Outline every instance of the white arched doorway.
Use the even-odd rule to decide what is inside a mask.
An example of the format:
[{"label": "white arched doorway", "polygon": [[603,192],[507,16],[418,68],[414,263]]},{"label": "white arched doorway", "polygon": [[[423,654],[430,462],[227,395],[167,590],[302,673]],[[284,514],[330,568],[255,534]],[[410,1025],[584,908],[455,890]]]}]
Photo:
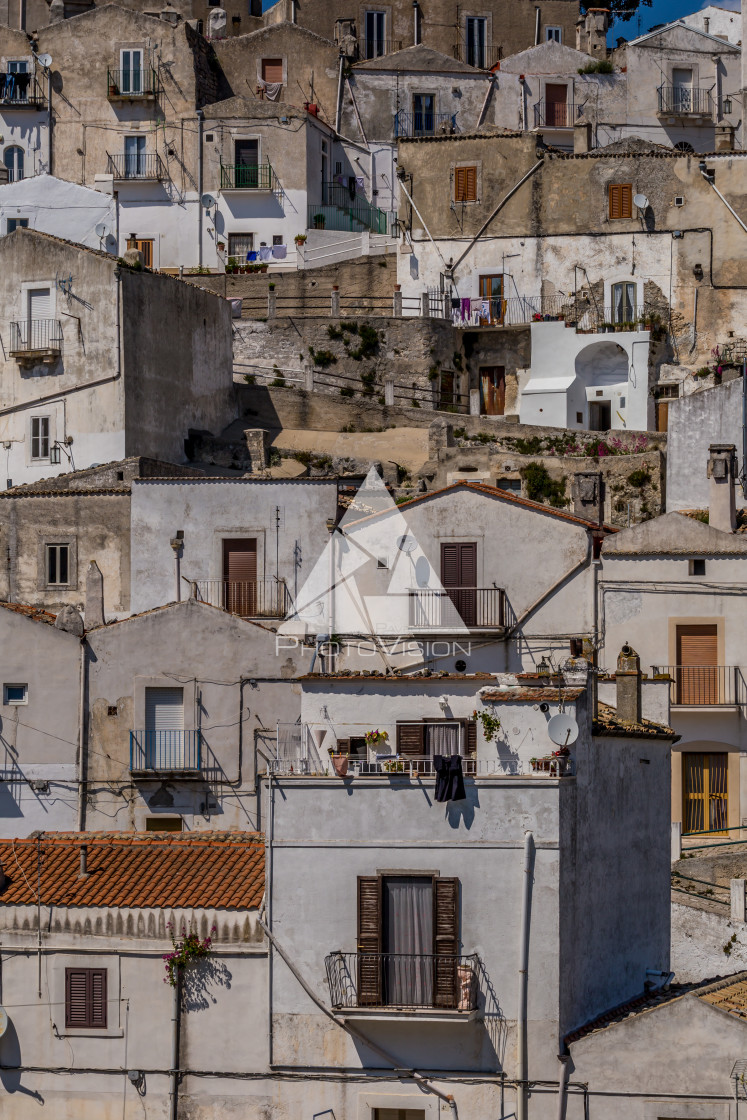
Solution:
[{"label": "white arched doorway", "polygon": [[605,431],[617,426],[615,416],[625,409],[629,367],[628,353],[622,345],[610,339],[591,343],[578,353],[575,360],[575,380],[568,395],[573,397],[571,404],[577,413],[583,413],[583,427],[597,431]]}]

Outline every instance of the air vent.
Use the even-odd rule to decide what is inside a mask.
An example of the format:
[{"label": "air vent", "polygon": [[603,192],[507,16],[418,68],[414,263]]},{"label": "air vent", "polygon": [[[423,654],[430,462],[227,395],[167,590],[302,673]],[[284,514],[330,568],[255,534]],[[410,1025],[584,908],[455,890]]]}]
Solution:
[{"label": "air vent", "polygon": [[685,201],[684,196],[675,196],[674,200],[674,204],[676,207],[680,207],[684,205]]}]

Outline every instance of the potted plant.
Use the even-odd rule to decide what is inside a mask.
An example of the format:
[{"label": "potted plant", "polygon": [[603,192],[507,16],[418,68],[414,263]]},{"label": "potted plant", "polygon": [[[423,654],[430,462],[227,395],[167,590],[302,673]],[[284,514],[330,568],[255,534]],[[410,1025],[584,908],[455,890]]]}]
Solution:
[{"label": "potted plant", "polygon": [[366,732],[364,737],[367,745],[370,749],[375,750],[387,745],[389,737],[387,732],[376,729]]},{"label": "potted plant", "polygon": [[298,234],[294,236],[294,240],[297,246],[303,245],[307,239],[307,234]]},{"label": "potted plant", "polygon": [[321,213],[314,214],[314,228],[318,230],[324,230],[326,225],[326,220],[325,215]]},{"label": "potted plant", "polygon": [[230,273],[235,273],[238,269],[238,262],[236,256],[229,256],[226,266],[226,271]]},{"label": "potted plant", "polygon": [[117,85],[113,78],[110,77],[109,82],[108,94],[110,98],[119,95],[119,90]]},{"label": "potted plant", "polygon": [[499,718],[486,710],[474,710],[472,718],[482,724],[484,737],[486,742],[490,742],[497,733],[501,726],[501,722]]},{"label": "potted plant", "polygon": [[222,253],[225,249],[225,242],[219,240],[217,243],[217,250]]}]

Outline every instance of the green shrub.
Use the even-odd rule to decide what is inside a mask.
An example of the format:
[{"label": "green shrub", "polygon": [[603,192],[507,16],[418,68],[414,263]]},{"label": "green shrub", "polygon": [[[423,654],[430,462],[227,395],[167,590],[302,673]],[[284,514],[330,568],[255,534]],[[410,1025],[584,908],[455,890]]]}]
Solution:
[{"label": "green shrub", "polygon": [[308,349],[314,365],[318,366],[322,368],[326,368],[333,364],[337,364],[338,359],[330,350],[323,350],[315,351],[311,345]]},{"label": "green shrub", "polygon": [[247,374],[243,375],[244,382],[248,385],[256,385],[256,376],[252,374]]},{"label": "green shrub", "polygon": [[354,360],[358,361],[371,356],[378,350],[379,344],[379,335],[378,331],[367,323],[363,323],[358,329],[358,334],[360,341],[359,346],[353,350],[349,350],[349,356]]},{"label": "green shrub", "polygon": [[577,69],[579,74],[592,74],[596,73],[607,74],[615,72],[612,62],[606,59],[600,59],[591,62],[582,68]]},{"label": "green shrub", "polygon": [[350,387],[342,387],[340,390],[340,396],[348,398],[354,396],[354,390]]},{"label": "green shrub", "polygon": [[337,327],[331,324],[327,328],[327,334],[330,340],[342,340],[344,333],[342,327]]},{"label": "green shrub", "polygon": [[286,384],[285,378],[282,376],[276,376],[270,383],[270,387],[284,387]]},{"label": "green shrub", "polygon": [[532,462],[521,468],[520,473],[525,482],[527,496],[530,500],[542,503],[546,502],[556,508],[560,508],[568,504],[565,496],[566,486],[566,479],[552,480],[544,464],[537,462]]},{"label": "green shrub", "polygon": [[643,489],[651,480],[651,476],[649,472],[641,468],[632,472],[628,476],[627,480],[632,486]]}]

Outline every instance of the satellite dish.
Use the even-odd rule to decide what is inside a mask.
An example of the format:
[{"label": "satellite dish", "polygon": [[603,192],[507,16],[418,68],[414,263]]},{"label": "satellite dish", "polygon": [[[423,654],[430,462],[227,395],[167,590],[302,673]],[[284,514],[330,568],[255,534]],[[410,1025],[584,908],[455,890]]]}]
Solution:
[{"label": "satellite dish", "polygon": [[649,206],[649,199],[643,194],[639,193],[634,195],[633,200],[634,203],[637,208],[645,211]]},{"label": "satellite dish", "polygon": [[201,196],[201,203],[206,209],[210,209],[212,207],[216,204],[214,197],[207,193]]},{"label": "satellite dish", "polygon": [[556,715],[551,718],[547,726],[549,736],[553,743],[560,747],[567,747],[572,745],[577,739],[579,732],[578,724],[574,718],[568,715],[562,713]]},{"label": "satellite dish", "polygon": [[408,554],[413,552],[417,547],[417,540],[410,534],[404,534],[397,540],[397,548],[404,553]]},{"label": "satellite dish", "polygon": [[8,1017],[6,1011],[0,1005],[0,1038],[4,1035],[7,1029],[8,1025]]},{"label": "satellite dish", "polygon": [[51,65],[52,59],[51,54],[45,53],[38,56],[37,55],[38,61],[43,68],[48,69]]},{"label": "satellite dish", "polygon": [[95,231],[96,235],[99,239],[103,239],[107,234],[107,227],[102,223],[100,223],[95,226]]}]

